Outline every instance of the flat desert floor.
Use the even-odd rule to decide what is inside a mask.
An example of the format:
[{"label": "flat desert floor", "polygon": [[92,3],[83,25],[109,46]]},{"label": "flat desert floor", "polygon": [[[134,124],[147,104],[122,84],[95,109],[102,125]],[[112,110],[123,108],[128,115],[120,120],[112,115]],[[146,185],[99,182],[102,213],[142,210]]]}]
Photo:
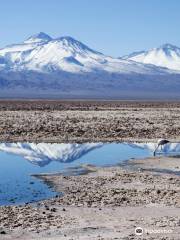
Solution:
[{"label": "flat desert floor", "polygon": [[[179,173],[176,167],[180,166],[179,162],[180,158],[151,158],[135,161],[134,164],[142,169],[139,171],[128,170],[118,167],[99,168],[91,166],[85,166],[89,171],[89,174],[78,176],[48,175],[50,174],[37,176],[60,192],[63,192],[63,196],[41,201],[34,205],[29,204],[18,206],[5,206],[0,208],[0,239],[5,240],[23,240],[38,239],[40,240],[47,239],[51,240],[60,239],[64,240],[95,239],[113,240],[118,239],[127,240],[131,239],[168,240],[174,239],[179,240],[180,232],[180,182]],[[139,227],[143,229],[143,233],[140,237],[135,234],[135,229]],[[158,168],[152,161],[154,159],[159,162]],[[169,169],[174,170],[174,174],[170,174],[166,173]],[[151,172],[149,166],[155,170]],[[163,172],[159,173],[161,169]]]},{"label": "flat desert floor", "polygon": [[155,141],[160,138],[167,138],[173,141],[180,141],[180,102],[152,102],[114,101],[44,101],[40,100],[24,101],[7,101],[0,101],[0,141],[25,141],[48,142],[79,142],[88,141],[92,142],[103,141]]},{"label": "flat desert floor", "polygon": [[[179,240],[180,232],[180,156],[174,157],[156,157],[138,160],[130,160],[123,166],[105,167],[85,166],[89,174],[76,176],[64,176],[60,174],[47,174],[36,176],[64,195],[32,204],[27,204],[19,206],[0,206],[0,240],[29,240],[34,239],[67,240],[113,240],[117,239],[128,240],[134,239],[169,240],[174,239]],[[180,102],[143,102],[121,101],[22,101],[7,101],[0,101],[0,141],[67,142],[81,142],[88,141],[92,142],[105,141],[156,141],[160,138],[166,138],[172,141],[180,141]],[[134,231],[138,227],[142,228],[143,234],[138,236]]]}]

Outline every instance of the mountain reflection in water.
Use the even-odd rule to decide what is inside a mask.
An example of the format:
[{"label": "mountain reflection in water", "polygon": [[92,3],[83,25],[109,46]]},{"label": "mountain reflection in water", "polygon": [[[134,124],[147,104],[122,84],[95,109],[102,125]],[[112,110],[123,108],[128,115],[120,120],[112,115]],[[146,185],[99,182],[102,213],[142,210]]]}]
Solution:
[{"label": "mountain reflection in water", "polygon": [[44,166],[48,164],[52,161],[63,162],[72,162],[82,157],[82,156],[95,149],[102,147],[104,145],[101,143],[89,143],[79,144],[75,143],[71,144],[63,144],[65,143],[59,144],[55,143],[51,144],[52,143],[37,143],[39,144],[31,143],[1,143],[0,146],[0,151],[5,151],[3,152],[19,155],[30,161],[32,163],[43,167]]},{"label": "mountain reflection in water", "polygon": [[[31,176],[44,173],[59,173],[66,172],[71,174],[72,169],[77,169],[77,175],[78,173],[78,169],[84,164],[90,164],[98,166],[107,166],[119,164],[126,160],[134,158],[138,159],[152,156],[156,145],[155,143],[84,143],[80,144],[74,143],[70,144],[44,143],[0,143],[0,205],[9,204],[13,204],[36,201],[54,196],[56,193],[44,183]],[[170,152],[177,155],[180,151],[180,144],[176,143],[171,143],[164,146],[162,150],[165,153]]]},{"label": "mountain reflection in water", "polygon": [[[126,148],[126,152],[131,152],[140,149],[147,151],[151,154],[153,152],[157,145],[156,143],[84,143],[80,144],[74,143],[66,143],[68,144],[62,143],[61,144],[53,143],[0,143],[0,151],[13,154],[18,155],[26,159],[33,164],[37,165],[42,167],[49,164],[50,162],[55,161],[63,163],[69,163],[75,161],[79,159],[88,153],[97,149],[106,147],[111,145],[110,154],[113,154],[113,151],[117,151],[119,148],[119,151]],[[180,152],[180,143],[170,143],[163,146],[161,153],[171,153],[175,154]],[[124,156],[124,152],[123,154],[125,161],[129,156]]]}]

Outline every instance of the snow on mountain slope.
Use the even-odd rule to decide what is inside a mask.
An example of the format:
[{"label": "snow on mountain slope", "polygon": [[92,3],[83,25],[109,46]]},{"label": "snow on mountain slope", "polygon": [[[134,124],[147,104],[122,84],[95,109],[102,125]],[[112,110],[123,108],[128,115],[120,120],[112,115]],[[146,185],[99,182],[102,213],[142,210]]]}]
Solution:
[{"label": "snow on mountain slope", "polygon": [[[52,38],[44,33],[40,33],[35,35],[34,35],[29,38],[22,43],[9,45],[4,48],[0,49],[0,66],[1,70],[15,70],[19,68],[25,62],[27,57],[30,53],[32,51],[38,47],[40,47],[52,39]],[[3,58],[3,62],[2,60]]]},{"label": "snow on mountain slope", "polygon": [[77,143],[71,144],[63,144],[65,143],[60,144],[52,143],[54,144],[46,143],[37,143],[39,144],[31,143],[1,143],[0,146],[0,151],[4,151],[5,152],[19,155],[23,157],[32,163],[40,166],[44,166],[48,164],[52,161],[64,162],[70,162],[74,161],[78,159],[89,152],[97,148],[99,148],[104,144],[98,143],[93,143],[75,144]]},{"label": "snow on mountain slope", "polygon": [[151,49],[152,50],[146,51],[136,52],[126,56],[122,57],[122,59],[131,60],[142,63],[147,64],[153,64],[157,66],[164,67],[175,70],[180,71],[180,48],[176,46],[169,44],[165,44],[161,46],[160,47]]},{"label": "snow on mountain slope", "polygon": [[115,58],[110,57],[98,52],[91,49],[84,44],[76,40],[71,37],[61,37],[56,39],[52,39],[51,37],[46,34],[41,32],[32,36],[25,41],[19,44],[13,45],[8,46],[0,50],[0,69],[8,71],[28,71],[26,70],[36,71],[44,73],[50,73],[54,72],[63,71],[73,73],[81,73],[98,72],[105,71],[111,73],[121,73],[130,74],[134,73],[139,74],[165,74],[169,71],[163,69],[152,66],[148,66],[143,64],[121,59]]},{"label": "snow on mountain slope", "polygon": [[6,54],[10,54],[9,55],[13,53],[22,52],[30,50],[32,50],[38,46],[40,46],[53,39],[51,37],[44,33],[40,33],[35,35],[34,35],[30,37],[22,43],[9,45],[4,48],[0,49],[0,55],[2,56],[6,56]]},{"label": "snow on mountain slope", "polygon": [[44,42],[51,41],[52,39],[50,36],[45,33],[41,32],[39,33],[38,33],[34,35],[33,35],[23,42],[26,43],[28,44],[29,43],[35,43]]},{"label": "snow on mountain slope", "polygon": [[[105,55],[90,48],[77,40],[67,36],[53,39],[48,35],[41,32],[30,37],[26,40],[18,44],[10,45],[0,50],[0,97],[26,97],[35,98],[40,97],[71,98],[125,98],[168,98],[179,98],[180,84],[180,71],[134,61],[130,60],[115,58]],[[168,55],[169,50],[166,50],[166,55]],[[137,53],[130,56],[135,57]],[[143,51],[140,55],[145,54]]]}]

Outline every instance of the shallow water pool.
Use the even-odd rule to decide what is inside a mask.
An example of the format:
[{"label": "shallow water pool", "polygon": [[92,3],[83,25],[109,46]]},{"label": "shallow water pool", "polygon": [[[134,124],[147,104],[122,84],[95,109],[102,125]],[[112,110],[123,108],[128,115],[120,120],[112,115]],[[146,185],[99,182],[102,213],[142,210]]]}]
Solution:
[{"label": "shallow water pool", "polygon": [[[22,204],[28,202],[32,202],[51,197],[57,194],[54,190],[36,178],[31,176],[32,174],[47,173],[53,173],[65,171],[69,168],[77,167],[83,164],[90,164],[98,166],[107,166],[119,164],[126,160],[134,158],[142,158],[154,155],[153,151],[156,146],[154,143],[140,143],[142,144],[134,143],[86,143],[80,144],[72,143],[74,144],[38,143],[39,144],[31,143],[0,143],[0,205]],[[180,148],[179,144],[168,144],[163,150],[164,153],[170,151],[174,153],[180,151]]]}]

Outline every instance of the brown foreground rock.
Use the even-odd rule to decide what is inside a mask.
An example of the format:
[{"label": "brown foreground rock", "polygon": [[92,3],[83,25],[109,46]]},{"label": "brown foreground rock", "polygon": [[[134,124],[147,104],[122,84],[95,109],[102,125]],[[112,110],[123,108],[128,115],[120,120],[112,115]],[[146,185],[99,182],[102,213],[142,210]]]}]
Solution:
[{"label": "brown foreground rock", "polygon": [[49,184],[53,184],[56,190],[64,193],[63,196],[39,202],[34,206],[29,205],[21,206],[1,207],[0,210],[0,239],[19,239],[23,240],[38,239],[90,239],[124,239],[140,239],[135,233],[135,228],[139,227],[143,228],[142,239],[179,239],[180,233],[180,177],[173,174],[153,174],[149,172],[137,172],[124,170],[118,167],[102,168],[97,168],[90,166],[91,171],[88,175],[74,176],[50,175],[40,175],[39,177]]},{"label": "brown foreground rock", "polygon": [[155,141],[159,138],[167,138],[173,141],[180,141],[180,102],[159,102],[105,101],[44,101],[41,100],[37,101],[0,101],[0,141],[19,141],[52,142],[61,142],[74,141],[78,142],[87,141],[93,142],[102,141]]}]

